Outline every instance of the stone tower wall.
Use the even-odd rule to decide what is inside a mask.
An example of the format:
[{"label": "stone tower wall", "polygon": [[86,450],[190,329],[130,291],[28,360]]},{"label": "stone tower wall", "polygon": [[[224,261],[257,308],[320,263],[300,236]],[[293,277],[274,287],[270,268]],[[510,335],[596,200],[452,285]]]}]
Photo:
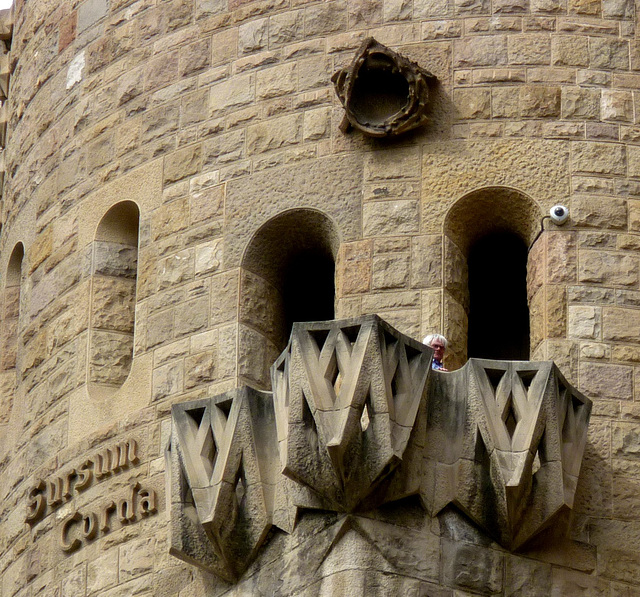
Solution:
[{"label": "stone tower wall", "polygon": [[[627,0],[371,0],[311,2],[304,0],[15,0],[0,250],[2,345],[0,387],[0,597],[116,595],[329,595],[348,589],[354,595],[640,595],[640,433],[640,96],[640,55],[634,3]],[[268,367],[283,348],[282,297],[277,285],[279,250],[294,250],[298,237],[324,243],[336,261],[336,318],[375,312],[414,339],[438,330],[450,339],[449,367],[465,362],[467,325],[466,253],[474,228],[491,229],[491,214],[503,210],[507,223],[529,243],[537,236],[541,217],[556,202],[570,207],[571,221],[562,228],[548,224],[529,254],[528,275],[532,359],[553,359],[574,385],[595,401],[569,540],[558,539],[517,554],[508,553],[467,526],[455,512],[424,524],[425,556],[412,575],[389,577],[376,549],[347,533],[343,548],[318,569],[304,569],[304,550],[291,544],[284,564],[266,551],[238,586],[227,585],[168,554],[168,512],[164,502],[164,456],[171,403],[210,396],[243,384],[269,389]],[[348,64],[369,35],[438,76],[429,125],[394,140],[374,140],[338,130],[344,111],[334,92],[330,75]],[[70,554],[61,548],[61,534],[67,515],[104,512],[111,500],[141,500],[135,491],[153,489],[157,495],[157,513],[146,512],[86,538]],[[97,475],[99,455],[126,441],[136,442],[136,459]],[[40,481],[56,484],[64,484],[32,526],[24,520]],[[89,487],[65,496],[64,479],[89,460],[94,474]]]}]

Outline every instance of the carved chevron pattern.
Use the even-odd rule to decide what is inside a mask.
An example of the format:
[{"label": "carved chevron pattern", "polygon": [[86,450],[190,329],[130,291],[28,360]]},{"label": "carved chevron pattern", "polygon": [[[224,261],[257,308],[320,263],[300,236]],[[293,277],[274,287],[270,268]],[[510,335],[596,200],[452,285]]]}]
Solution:
[{"label": "carved chevron pattern", "polygon": [[311,489],[329,507],[341,511],[350,511],[371,494],[377,486],[401,460],[412,430],[430,367],[431,349],[401,334],[373,315],[359,319],[294,325],[290,345],[272,367],[272,378],[277,408],[283,416],[277,418],[282,463],[286,475]]},{"label": "carved chevron pattern", "polygon": [[[172,409],[173,423],[171,454],[176,463],[172,468],[176,469],[172,500],[184,516],[189,507],[194,508],[210,545],[206,546],[210,560],[209,568],[227,579],[237,578],[251,562],[271,526],[276,479],[278,474],[274,411],[270,395],[247,388],[243,388],[216,398],[175,405]],[[192,545],[182,537],[180,529],[173,529],[173,552],[190,562]],[[188,490],[180,487],[180,476],[184,477]]]},{"label": "carved chevron pattern", "polygon": [[333,540],[318,543],[310,557],[324,558],[349,529],[355,529],[395,567],[402,568],[397,549],[404,537],[388,537],[367,513],[402,499],[417,496],[432,516],[449,505],[457,508],[505,548],[516,549],[548,527],[559,528],[573,502],[586,440],[592,402],[569,385],[552,362],[514,362],[471,359],[462,369],[449,373],[431,370],[432,350],[398,332],[375,315],[351,320],[294,324],[288,346],[271,368],[273,395],[244,387],[213,398],[175,405],[168,461],[171,484],[171,552],[231,582],[239,578],[254,560],[274,525],[288,533],[295,533],[301,509],[330,510],[344,515],[337,518]]},{"label": "carved chevron pattern", "polygon": [[[570,387],[552,362],[539,363],[471,360],[461,369],[446,376],[448,387],[458,387],[458,397],[451,396],[460,406],[458,429],[474,430],[461,435],[462,439],[447,455],[432,446],[434,466],[445,471],[441,478],[449,480],[424,497],[434,514],[451,501],[506,548],[515,549],[546,527],[551,520],[564,510],[572,508],[580,465],[586,441],[591,402],[576,390]],[[436,384],[429,398],[437,409],[447,398],[447,390]],[[465,401],[460,398],[460,387],[467,387]]]}]

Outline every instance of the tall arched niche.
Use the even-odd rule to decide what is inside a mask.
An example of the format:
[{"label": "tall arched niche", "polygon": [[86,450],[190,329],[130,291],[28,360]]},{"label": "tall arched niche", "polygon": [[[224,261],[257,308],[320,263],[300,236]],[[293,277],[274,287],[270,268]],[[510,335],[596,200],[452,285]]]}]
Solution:
[{"label": "tall arched niche", "polygon": [[334,222],[321,211],[310,209],[297,209],[281,213],[262,225],[253,236],[244,253],[241,264],[239,323],[239,375],[248,383],[262,389],[270,389],[269,367],[286,345],[293,322],[333,319],[335,311],[335,262],[340,244],[340,238]]},{"label": "tall arched niche", "polygon": [[18,242],[13,249],[7,266],[2,307],[2,342],[0,354],[0,425],[9,421],[13,402],[13,396],[17,381],[16,372],[21,304],[21,293],[23,278],[23,268],[25,251],[22,243]]},{"label": "tall arched niche", "polygon": [[123,201],[110,208],[102,218],[97,228],[92,248],[92,263],[89,353],[89,387],[93,396],[107,396],[118,390],[128,377],[133,359],[138,251],[139,207],[132,201]]},{"label": "tall arched niche", "polygon": [[504,187],[487,187],[471,192],[457,201],[447,214],[444,227],[444,331],[450,343],[447,359],[449,368],[458,368],[470,357],[522,360],[529,359],[539,341],[530,331],[539,328],[540,322],[532,320],[539,316],[528,308],[532,298],[527,289],[528,272],[531,268],[528,250],[539,231],[542,212],[534,200],[520,190]]}]

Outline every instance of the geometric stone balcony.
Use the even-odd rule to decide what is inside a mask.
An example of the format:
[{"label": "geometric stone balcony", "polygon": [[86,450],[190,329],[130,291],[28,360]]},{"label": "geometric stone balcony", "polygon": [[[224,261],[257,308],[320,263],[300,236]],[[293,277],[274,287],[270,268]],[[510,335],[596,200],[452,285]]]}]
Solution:
[{"label": "geometric stone balcony", "polygon": [[587,436],[587,428],[591,410],[591,401],[569,385],[553,362],[498,361],[471,359],[462,368],[451,373],[433,372],[427,399],[429,404],[428,440],[425,456],[432,486],[424,495],[428,510],[434,515],[451,502],[502,546],[515,551],[572,506]]},{"label": "geometric stone balcony", "polygon": [[295,533],[301,515],[311,510],[336,512],[342,529],[376,527],[369,514],[384,505],[392,508],[404,498],[418,495],[427,515],[435,516],[448,504],[456,508],[506,549],[516,550],[571,509],[586,440],[592,402],[569,385],[552,362],[514,362],[471,359],[463,368],[450,373],[431,370],[432,349],[398,332],[377,316],[365,316],[358,319],[294,324],[289,344],[271,368],[273,394],[242,387],[216,397],[172,406],[172,438],[167,453],[171,508],[171,553],[230,582],[238,580],[256,557],[274,527],[288,534]]}]

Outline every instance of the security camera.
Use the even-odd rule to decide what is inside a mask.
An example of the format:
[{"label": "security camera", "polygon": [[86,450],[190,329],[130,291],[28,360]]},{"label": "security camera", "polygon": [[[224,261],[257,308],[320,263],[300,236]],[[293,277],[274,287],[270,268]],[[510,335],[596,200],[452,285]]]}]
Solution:
[{"label": "security camera", "polygon": [[563,225],[568,220],[569,216],[569,212],[568,208],[562,205],[554,205],[550,210],[550,217],[553,223],[557,225]]}]

